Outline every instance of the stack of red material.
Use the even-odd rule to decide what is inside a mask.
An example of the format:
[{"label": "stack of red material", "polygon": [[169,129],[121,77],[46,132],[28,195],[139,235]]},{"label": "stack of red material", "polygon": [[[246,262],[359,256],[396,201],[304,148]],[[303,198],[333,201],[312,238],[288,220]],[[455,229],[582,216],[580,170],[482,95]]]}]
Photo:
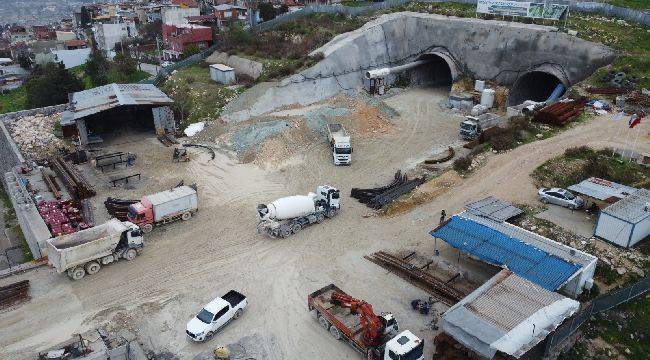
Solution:
[{"label": "stack of red material", "polygon": [[47,225],[53,237],[54,236],[73,233],[77,231],[88,227],[83,220],[82,212],[79,205],[69,199],[65,201],[41,201],[37,204],[39,212]]},{"label": "stack of red material", "polygon": [[537,122],[556,125],[564,125],[573,120],[581,114],[584,107],[584,102],[573,101],[571,102],[557,102],[551,105],[544,107],[535,114],[533,120]]}]

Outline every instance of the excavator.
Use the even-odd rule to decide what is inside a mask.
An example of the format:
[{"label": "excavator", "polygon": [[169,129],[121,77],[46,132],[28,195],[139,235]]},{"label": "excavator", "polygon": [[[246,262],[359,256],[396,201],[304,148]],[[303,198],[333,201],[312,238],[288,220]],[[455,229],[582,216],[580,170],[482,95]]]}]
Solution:
[{"label": "excavator", "polygon": [[[384,335],[397,330],[397,324],[392,315],[393,314],[386,314],[382,317],[378,316],[374,313],[372,305],[362,300],[356,299],[349,295],[336,292],[331,293],[331,303],[342,307],[350,309],[351,314],[359,315],[362,329],[363,329],[362,340],[365,346],[370,347],[374,347],[382,344]],[[387,330],[387,324],[391,327]]]}]

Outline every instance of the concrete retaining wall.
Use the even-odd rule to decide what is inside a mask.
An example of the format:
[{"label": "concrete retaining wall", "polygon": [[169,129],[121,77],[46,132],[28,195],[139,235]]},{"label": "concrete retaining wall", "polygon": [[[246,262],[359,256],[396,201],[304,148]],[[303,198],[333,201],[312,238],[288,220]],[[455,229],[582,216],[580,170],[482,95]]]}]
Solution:
[{"label": "concrete retaining wall", "polygon": [[228,55],[227,53],[215,51],[212,55],[205,59],[205,62],[209,64],[224,64],[233,68],[236,74],[243,74],[248,76],[255,80],[257,80],[261,75],[264,69],[263,64],[259,62],[233,55]]},{"label": "concrete retaining wall", "polygon": [[[582,40],[564,33],[557,32],[551,27],[499,21],[449,17],[438,15],[406,12],[384,15],[354,31],[337,36],[324,46],[316,50],[311,54],[322,53],[325,58],[314,66],[284,80],[264,91],[258,98],[229,104],[224,111],[223,120],[227,122],[242,121],[285,105],[296,104],[307,105],[330,97],[342,91],[360,89],[364,70],[399,65],[416,59],[426,54],[437,54],[455,64],[460,72],[477,79],[492,80],[504,85],[510,85],[521,75],[531,71],[552,68],[561,75],[560,80],[571,85],[586,78],[599,68],[612,62],[615,58],[615,52],[606,46]],[[246,104],[245,108],[238,108],[238,104]]]}]

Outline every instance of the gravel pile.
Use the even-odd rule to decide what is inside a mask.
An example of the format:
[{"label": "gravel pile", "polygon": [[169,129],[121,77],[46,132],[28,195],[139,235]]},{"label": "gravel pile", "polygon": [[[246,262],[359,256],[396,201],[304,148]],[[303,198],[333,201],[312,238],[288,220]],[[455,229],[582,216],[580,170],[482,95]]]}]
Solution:
[{"label": "gravel pile", "polygon": [[57,113],[49,116],[38,114],[31,116],[26,116],[10,122],[8,127],[11,135],[14,141],[17,145],[25,158],[36,159],[41,159],[56,154],[58,149],[66,146],[65,143],[54,135],[54,126],[60,121],[61,113]]}]

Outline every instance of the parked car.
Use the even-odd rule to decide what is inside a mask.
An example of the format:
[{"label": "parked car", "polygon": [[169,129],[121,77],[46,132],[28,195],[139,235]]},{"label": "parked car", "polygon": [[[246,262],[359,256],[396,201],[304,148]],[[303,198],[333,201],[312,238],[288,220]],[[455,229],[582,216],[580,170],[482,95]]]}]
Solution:
[{"label": "parked car", "polygon": [[542,188],[538,191],[539,199],[542,203],[549,204],[554,204],[570,208],[571,209],[577,209],[581,208],[584,204],[584,200],[578,196],[565,189],[559,188]]},{"label": "parked car", "polygon": [[231,290],[223,296],[215,299],[209,303],[193,318],[187,323],[186,330],[187,336],[194,341],[198,342],[208,340],[219,330],[231,321],[240,317],[247,305],[247,300],[245,296],[235,290]]},{"label": "parked car", "polygon": [[168,67],[173,65],[175,63],[168,61],[163,61],[161,64],[161,65],[163,68]]}]

